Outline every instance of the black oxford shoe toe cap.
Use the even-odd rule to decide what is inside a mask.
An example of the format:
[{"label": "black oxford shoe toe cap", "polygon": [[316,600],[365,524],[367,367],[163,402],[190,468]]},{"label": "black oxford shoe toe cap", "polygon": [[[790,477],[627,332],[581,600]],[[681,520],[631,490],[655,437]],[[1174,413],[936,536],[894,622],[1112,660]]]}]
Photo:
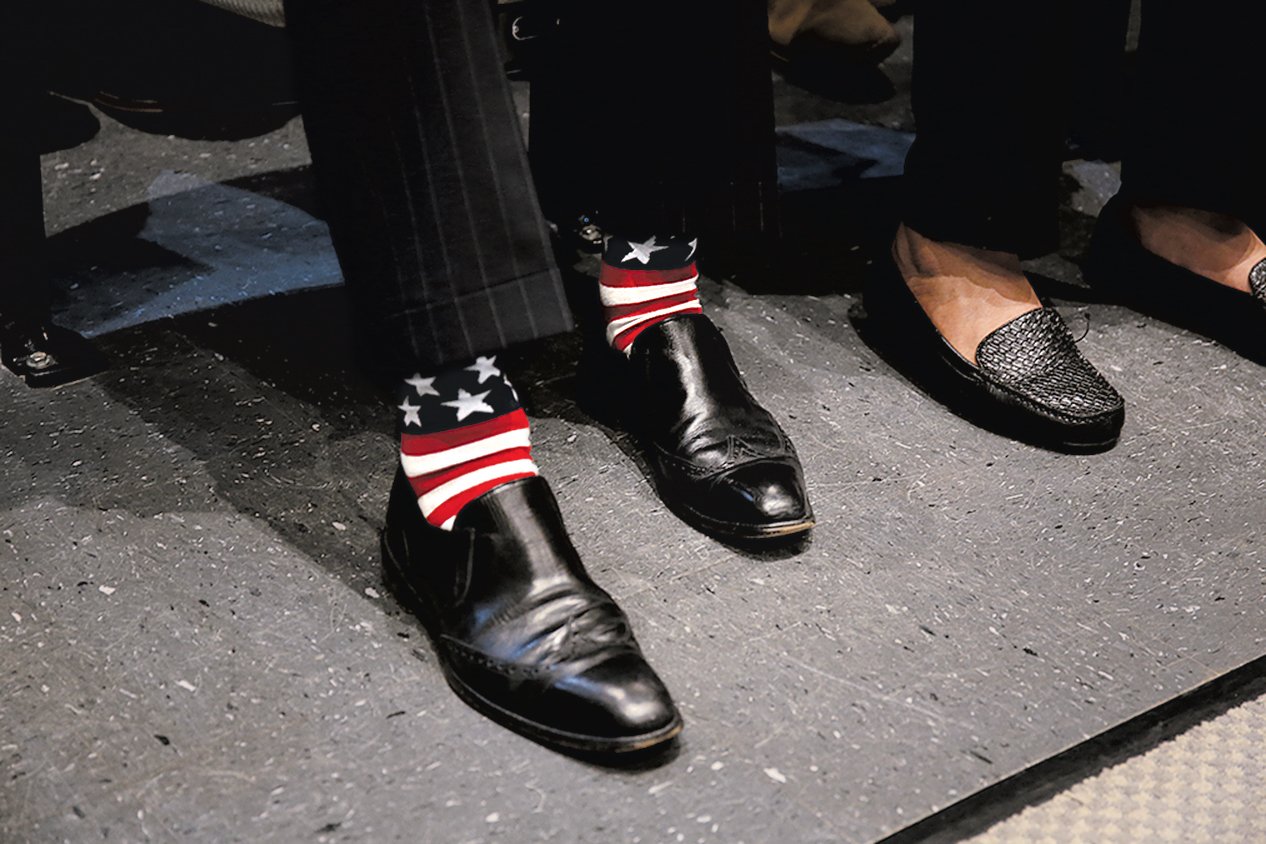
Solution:
[{"label": "black oxford shoe toe cap", "polygon": [[702,514],[713,520],[732,526],[736,532],[757,536],[802,530],[812,526],[812,515],[800,468],[795,462],[787,460],[765,460],[738,467],[717,479],[706,502],[708,512]]},{"label": "black oxford shoe toe cap", "polygon": [[607,659],[581,672],[556,682],[551,691],[560,696],[558,712],[566,718],[569,731],[600,738],[627,741],[630,749],[664,740],[680,729],[680,717],[665,686],[646,661],[635,652]]}]

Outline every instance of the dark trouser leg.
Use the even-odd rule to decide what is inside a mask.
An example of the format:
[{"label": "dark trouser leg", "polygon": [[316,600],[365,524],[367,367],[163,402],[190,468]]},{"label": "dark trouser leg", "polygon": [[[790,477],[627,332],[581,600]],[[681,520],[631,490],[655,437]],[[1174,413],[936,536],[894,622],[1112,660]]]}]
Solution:
[{"label": "dark trouser leg", "polygon": [[430,369],[570,329],[570,318],[531,180],[487,0],[287,0],[287,15],[295,49],[302,109],[321,194],[337,252],[375,368],[395,372]]},{"label": "dark trouser leg", "polygon": [[[1059,163],[1063,140],[1063,99],[1057,79],[1062,60],[1075,61],[1075,54],[1060,36],[1066,5],[1048,0],[1020,3],[1009,0],[948,0],[923,4],[918,11],[915,36],[914,105],[918,136],[906,163],[905,223],[931,239],[1015,253],[1048,252],[1056,238]],[[1093,26],[1093,13],[1085,12],[1079,26]]]},{"label": "dark trouser leg", "polygon": [[[14,109],[18,119],[0,135],[0,183],[4,188],[0,203],[0,321],[26,321],[40,325],[48,319],[49,297],[47,273],[43,258],[45,238],[37,125],[33,122],[36,99],[31,96],[17,99],[31,104],[31,109]],[[7,82],[27,82],[22,77],[8,76]],[[15,99],[7,94],[4,100],[12,105]]]},{"label": "dark trouser leg", "polygon": [[0,361],[32,387],[55,387],[94,374],[104,366],[101,357],[75,333],[51,324],[49,279],[46,254],[40,162],[42,101],[48,77],[47,68],[57,30],[51,22],[57,19],[48,6],[30,10],[28,6],[0,11],[0,94],[13,117],[0,134],[0,282]]},{"label": "dark trouser leg", "polygon": [[0,237],[0,322],[21,320],[41,324],[47,320],[49,304],[47,276],[43,258],[45,236],[39,142],[39,106],[42,95],[43,61],[36,48],[38,32],[30,31],[31,20],[26,20],[27,26],[13,26],[11,9],[0,18],[0,23],[6,24],[0,46],[0,93],[11,117],[0,136]]},{"label": "dark trouser leg", "polygon": [[1123,134],[1128,121],[1126,113],[1126,48],[1130,28],[1131,0],[1097,0],[1103,11],[1093,25],[1086,28],[1070,71],[1069,88],[1071,95],[1069,118],[1070,137],[1082,157],[1116,160],[1122,156]]},{"label": "dark trouser leg", "polygon": [[765,5],[757,0],[733,0],[727,3],[613,2],[569,2],[563,6],[561,31],[545,62],[533,78],[532,157],[549,213],[563,216],[596,204],[608,229],[668,233],[690,230],[709,238],[747,237],[777,231],[772,91],[767,55],[768,36]]},{"label": "dark trouser leg", "polygon": [[1223,0],[1194,6],[1174,0],[1145,0],[1142,9],[1138,75],[1131,137],[1124,168],[1125,192],[1142,199],[1226,213],[1251,221],[1266,220],[1266,160],[1262,153],[1266,137],[1266,116],[1259,102],[1263,75],[1260,55],[1261,11],[1248,12],[1254,5]]}]

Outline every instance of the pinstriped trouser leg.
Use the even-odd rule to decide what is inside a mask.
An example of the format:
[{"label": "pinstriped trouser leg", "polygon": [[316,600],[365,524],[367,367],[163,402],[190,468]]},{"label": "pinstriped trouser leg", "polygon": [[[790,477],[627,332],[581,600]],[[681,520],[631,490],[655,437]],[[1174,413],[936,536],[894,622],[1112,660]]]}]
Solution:
[{"label": "pinstriped trouser leg", "polygon": [[288,24],[294,44],[304,119],[321,195],[343,272],[358,314],[358,322],[380,368],[393,374],[416,368],[430,369],[570,329],[571,320],[532,182],[487,0],[286,0]]}]

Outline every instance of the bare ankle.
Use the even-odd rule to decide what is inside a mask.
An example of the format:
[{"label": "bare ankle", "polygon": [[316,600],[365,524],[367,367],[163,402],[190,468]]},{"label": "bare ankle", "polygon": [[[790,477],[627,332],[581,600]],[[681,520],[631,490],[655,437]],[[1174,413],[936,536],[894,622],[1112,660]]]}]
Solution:
[{"label": "bare ankle", "polygon": [[1131,206],[1131,218],[1136,226],[1176,224],[1205,229],[1210,232],[1230,237],[1242,236],[1249,231],[1245,223],[1231,215],[1197,208],[1159,203],[1138,202]]},{"label": "bare ankle", "polygon": [[951,242],[935,240],[920,233],[903,223],[898,229],[893,245],[893,253],[899,267],[907,278],[918,276],[958,275],[973,268],[992,276],[1014,276],[1017,280],[1023,277],[1023,271],[1018,254],[997,251]]},{"label": "bare ankle", "polygon": [[893,257],[910,291],[941,334],[964,358],[974,362],[976,349],[982,339],[995,329],[1041,304],[1024,274],[1017,255],[933,240],[902,224],[894,238]]},{"label": "bare ankle", "polygon": [[1249,293],[1249,274],[1257,264],[1266,259],[1266,244],[1242,221],[1231,215],[1201,209],[1156,203],[1136,203],[1130,207],[1130,219],[1135,234],[1144,248],[1167,261],[1216,282]]}]

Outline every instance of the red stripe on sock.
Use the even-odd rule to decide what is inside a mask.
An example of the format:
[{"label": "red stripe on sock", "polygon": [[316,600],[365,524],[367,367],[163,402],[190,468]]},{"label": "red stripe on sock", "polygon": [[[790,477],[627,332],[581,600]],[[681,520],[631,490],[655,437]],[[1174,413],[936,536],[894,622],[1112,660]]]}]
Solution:
[{"label": "red stripe on sock", "polygon": [[431,512],[427,520],[439,527],[450,518],[456,515],[468,503],[503,484],[520,479],[535,477],[535,473],[517,473],[494,479],[458,494],[449,499]]},{"label": "red stripe on sock", "polygon": [[689,303],[698,301],[697,293],[692,291],[673,295],[660,297],[646,302],[628,305],[608,306],[604,307],[604,315],[608,323],[618,320],[649,313],[676,305]]},{"label": "red stripe on sock", "polygon": [[[619,351],[625,351],[643,331],[672,316],[703,313],[696,291],[688,291],[633,304],[604,306],[603,311],[608,327],[615,321],[648,314],[676,306],[694,305],[666,315],[652,317],[629,326],[618,333],[612,340],[612,346]],[[651,270],[625,269],[603,263],[600,271],[599,284],[609,288],[631,288],[650,287],[690,280],[698,275],[695,264],[670,270]]]},{"label": "red stripe on sock", "polygon": [[461,463],[449,468],[430,473],[409,478],[410,484],[418,498],[435,489],[472,471],[512,460],[531,459],[531,451],[530,447],[507,449],[479,458]]},{"label": "red stripe on sock", "polygon": [[500,416],[468,425],[428,434],[403,434],[401,438],[401,449],[403,453],[411,455],[426,455],[464,445],[499,434],[529,427],[528,418],[521,408]]},{"label": "red stripe on sock", "polygon": [[[522,409],[517,409],[497,417],[443,431],[424,434],[401,434],[401,452],[413,457],[425,457],[463,446],[469,446],[502,434],[529,430],[528,418]],[[428,473],[409,478],[410,486],[418,499],[473,472],[492,469],[502,464],[531,459],[531,445],[507,448]],[[424,516],[434,526],[441,527],[471,501],[508,481],[535,476],[533,472],[524,472],[521,467],[506,468],[504,474],[452,495]]]},{"label": "red stripe on sock", "polygon": [[702,306],[695,305],[695,307],[681,310],[665,316],[644,321],[631,326],[621,333],[617,334],[612,344],[616,350],[623,352],[632,344],[643,331],[659,323],[671,316],[677,316],[691,314],[703,314]]},{"label": "red stripe on sock", "polygon": [[602,285],[610,287],[638,287],[680,282],[694,278],[698,273],[694,264],[671,270],[643,270],[619,268],[604,263],[601,267],[599,280]]}]

